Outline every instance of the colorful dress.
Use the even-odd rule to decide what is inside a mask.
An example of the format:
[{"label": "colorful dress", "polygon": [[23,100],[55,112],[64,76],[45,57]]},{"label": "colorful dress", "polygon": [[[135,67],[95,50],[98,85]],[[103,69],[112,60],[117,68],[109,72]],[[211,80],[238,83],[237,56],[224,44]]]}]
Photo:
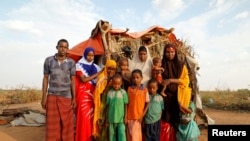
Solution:
[{"label": "colorful dress", "polygon": [[100,69],[97,65],[92,62],[87,62],[84,56],[77,62],[76,67],[76,100],[77,104],[76,111],[76,141],[93,141],[92,137],[93,119],[94,106],[93,93],[95,89],[96,80],[94,79],[90,81],[86,82],[81,82],[81,81],[79,77],[83,74],[86,78],[100,71]]}]

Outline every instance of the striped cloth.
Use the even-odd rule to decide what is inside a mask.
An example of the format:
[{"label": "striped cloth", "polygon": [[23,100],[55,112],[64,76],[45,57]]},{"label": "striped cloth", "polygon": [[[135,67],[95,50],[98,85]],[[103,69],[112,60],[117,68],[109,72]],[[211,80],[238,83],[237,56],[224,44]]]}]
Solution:
[{"label": "striped cloth", "polygon": [[69,98],[59,97],[61,96],[48,95],[47,98],[46,120],[46,141],[74,141],[74,118],[73,111],[71,107],[71,99]]}]

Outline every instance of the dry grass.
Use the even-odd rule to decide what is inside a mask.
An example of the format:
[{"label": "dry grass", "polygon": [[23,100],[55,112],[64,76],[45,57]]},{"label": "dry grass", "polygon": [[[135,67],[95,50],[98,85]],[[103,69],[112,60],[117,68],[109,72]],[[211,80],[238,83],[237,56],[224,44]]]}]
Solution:
[{"label": "dry grass", "polygon": [[223,91],[219,90],[211,91],[201,91],[200,94],[202,99],[203,105],[207,106],[208,107],[216,109],[229,110],[239,111],[250,112],[250,90],[246,89],[240,89],[236,91],[225,90]]},{"label": "dry grass", "polygon": [[[200,93],[202,100],[202,104],[207,107],[216,109],[240,111],[250,112],[250,90],[246,89],[241,89],[236,91],[224,90],[217,90],[219,89],[212,91],[200,91]],[[10,90],[6,90],[0,89],[0,105],[18,104],[23,103],[27,103],[31,102],[40,101],[42,96],[42,94],[41,90],[25,86],[19,86],[16,88],[14,88]]]},{"label": "dry grass", "polygon": [[16,88],[10,90],[6,90],[0,89],[0,105],[18,104],[39,101],[41,100],[42,94],[41,90],[37,90],[37,89],[21,85]]}]

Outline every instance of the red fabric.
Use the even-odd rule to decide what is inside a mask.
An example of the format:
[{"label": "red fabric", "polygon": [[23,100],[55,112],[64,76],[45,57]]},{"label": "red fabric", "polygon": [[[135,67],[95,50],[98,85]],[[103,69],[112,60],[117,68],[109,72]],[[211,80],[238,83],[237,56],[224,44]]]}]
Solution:
[{"label": "red fabric", "polygon": [[61,96],[48,95],[47,98],[46,120],[46,141],[74,141],[74,120],[73,111],[71,107],[71,99],[69,98],[59,97]]},{"label": "red fabric", "polygon": [[161,122],[161,128],[160,137],[160,141],[177,141],[176,136],[176,132],[173,127],[171,127],[169,123],[162,121]]},{"label": "red fabric", "polygon": [[[95,86],[88,82],[84,83],[81,83],[78,77],[76,77],[76,87],[77,85],[76,92],[77,107],[76,110],[76,141],[92,141],[92,137],[93,121],[93,113],[94,107],[93,96],[93,92],[95,88]],[[83,73],[79,72],[81,71],[77,71],[76,74],[76,76],[78,76]]]}]

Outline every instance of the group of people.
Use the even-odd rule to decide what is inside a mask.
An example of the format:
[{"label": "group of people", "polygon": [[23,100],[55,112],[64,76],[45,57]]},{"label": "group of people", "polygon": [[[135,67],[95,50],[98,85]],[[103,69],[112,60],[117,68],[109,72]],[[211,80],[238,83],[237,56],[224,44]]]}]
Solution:
[{"label": "group of people", "polygon": [[175,44],[166,44],[162,58],[156,57],[152,59],[149,51],[146,46],[139,46],[132,60],[126,58],[122,58],[117,61],[110,59],[106,60],[105,64],[102,68],[94,62],[95,54],[95,50],[91,47],[85,48],[82,58],[76,62],[67,56],[67,52],[69,48],[68,40],[62,39],[58,41],[56,48],[59,51],[54,55],[46,58],[44,64],[44,73],[42,89],[43,95],[41,103],[43,108],[46,109],[46,141],[145,141],[193,141],[197,140],[200,133],[198,126],[194,120],[195,112],[195,106],[191,98],[191,92],[189,86],[188,70],[184,62],[178,58]]}]

